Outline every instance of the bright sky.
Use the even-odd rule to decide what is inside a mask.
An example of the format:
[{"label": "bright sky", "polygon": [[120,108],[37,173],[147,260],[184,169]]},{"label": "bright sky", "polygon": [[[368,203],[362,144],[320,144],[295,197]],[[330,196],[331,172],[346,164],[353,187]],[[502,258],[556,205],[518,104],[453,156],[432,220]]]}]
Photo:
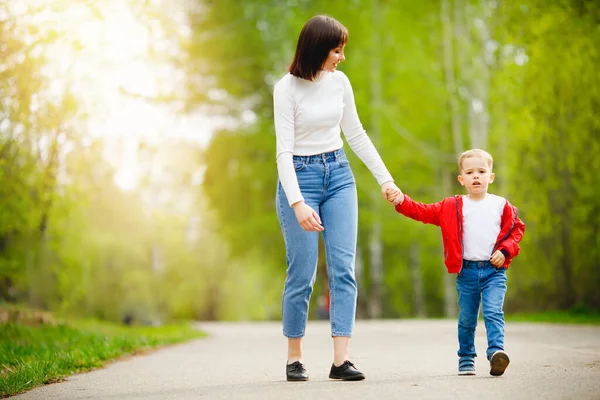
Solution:
[{"label": "bright sky", "polygon": [[[165,93],[174,93],[181,98],[184,93],[184,74],[172,66],[168,58],[179,54],[178,39],[189,36],[184,0],[77,0],[11,0],[12,12],[19,15],[46,5],[45,11],[22,19],[25,23],[20,25],[25,37],[34,38],[26,32],[26,25],[34,25],[44,32],[57,29],[61,37],[52,46],[45,46],[50,62],[44,73],[52,77],[51,96],[60,96],[65,87],[72,87],[81,101],[82,110],[90,115],[79,131],[92,136],[102,136],[107,139],[106,159],[119,169],[115,180],[123,189],[135,189],[139,175],[137,168],[137,144],[142,140],[156,144],[166,140],[183,139],[201,146],[207,143],[216,121],[201,115],[177,116],[174,111],[183,104],[159,105],[145,99]],[[174,32],[165,32],[156,18],[149,17],[148,12],[158,9],[162,17],[171,22]],[[156,55],[152,58],[150,49],[154,49]],[[96,11],[87,4],[95,4]]]}]

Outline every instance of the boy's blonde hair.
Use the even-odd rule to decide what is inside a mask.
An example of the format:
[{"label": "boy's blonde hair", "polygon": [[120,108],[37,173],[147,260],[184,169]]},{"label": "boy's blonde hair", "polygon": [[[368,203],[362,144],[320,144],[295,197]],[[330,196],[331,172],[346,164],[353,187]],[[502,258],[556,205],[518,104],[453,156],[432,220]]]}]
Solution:
[{"label": "boy's blonde hair", "polygon": [[487,152],[483,150],[479,149],[471,149],[466,151],[461,154],[458,160],[459,172],[462,172],[462,165],[464,160],[468,158],[475,157],[480,157],[484,159],[487,163],[491,172],[493,169],[493,159],[491,155]]}]

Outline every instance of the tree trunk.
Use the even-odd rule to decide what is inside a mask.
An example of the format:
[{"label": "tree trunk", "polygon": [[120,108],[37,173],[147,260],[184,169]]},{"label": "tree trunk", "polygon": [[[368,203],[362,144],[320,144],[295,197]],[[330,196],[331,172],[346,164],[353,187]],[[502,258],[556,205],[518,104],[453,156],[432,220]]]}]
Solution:
[{"label": "tree trunk", "polygon": [[413,301],[414,305],[415,315],[419,318],[424,318],[427,316],[424,298],[423,295],[423,284],[420,259],[420,246],[418,241],[416,241],[411,244],[409,258],[409,267],[411,275],[411,280],[414,293]]},{"label": "tree trunk", "polygon": [[359,292],[359,296],[357,302],[357,309],[356,314],[357,318],[362,318],[368,315],[366,304],[368,303],[368,299],[360,295],[361,289],[366,287],[366,283],[364,277],[364,266],[362,256],[363,252],[360,243],[358,243],[357,246],[355,258],[355,275],[358,287]]},{"label": "tree trunk", "polygon": [[561,273],[556,274],[562,278],[559,281],[559,288],[561,295],[561,307],[564,309],[569,309],[576,305],[575,304],[576,295],[573,286],[573,258],[571,250],[570,231],[570,217],[565,213],[561,219],[560,228],[560,244],[562,248],[561,261],[560,260]]},{"label": "tree trunk", "polygon": [[[446,317],[457,317],[457,304],[455,282],[454,275],[449,274],[444,264],[443,257],[442,257],[440,270],[443,275],[443,281],[445,305],[444,309]],[[451,178],[452,174],[443,165],[442,170],[442,190],[444,194],[441,196],[446,196],[450,193],[452,186]],[[439,253],[444,255],[443,248],[443,244],[440,237],[440,246],[443,250]]]},{"label": "tree trunk", "polygon": [[[454,70],[453,47],[453,32],[450,14],[450,7],[449,0],[442,0],[441,5],[441,15],[443,30],[443,39],[444,73],[451,114],[452,139],[454,154],[458,156],[463,150],[463,142],[461,117]],[[457,311],[454,282],[451,275],[447,273],[446,268],[442,267],[444,279],[445,316],[452,317],[456,316]],[[451,173],[445,163],[442,163],[441,171],[442,177],[442,197],[448,196],[452,191]],[[442,143],[445,143],[445,135],[442,131]]]},{"label": "tree trunk", "polygon": [[453,44],[452,22],[450,16],[450,7],[449,0],[441,0],[441,15],[443,31],[443,57],[444,73],[451,114],[452,137],[453,141],[454,151],[457,155],[462,152],[464,147],[463,143],[460,112],[459,102],[456,96],[457,90],[454,69]]},{"label": "tree trunk", "polygon": [[[382,311],[383,269],[383,255],[382,234],[381,209],[382,200],[378,191],[374,190],[371,197],[373,216],[369,242],[370,256],[370,273],[371,283],[369,301],[369,316],[372,318],[380,318]],[[371,0],[372,25],[371,26],[371,48],[373,52],[371,56],[370,75],[371,99],[371,123],[369,135],[375,146],[379,143],[381,132],[382,93],[381,72],[381,52],[380,50],[381,38],[380,32],[381,20],[380,8],[378,0]]]},{"label": "tree trunk", "polygon": [[552,196],[552,201],[558,201],[558,214],[560,218],[559,244],[562,249],[560,260],[560,265],[561,273],[558,274],[561,278],[558,283],[562,301],[561,305],[563,309],[569,309],[576,305],[576,294],[573,282],[573,269],[574,271],[572,240],[572,223],[571,210],[573,210],[573,197],[574,189],[570,172],[567,166],[568,162],[565,155],[569,153],[564,151],[568,148],[568,144],[563,141],[567,137],[566,132],[569,127],[571,122],[564,117],[559,117],[559,123],[557,135],[559,141],[554,160],[556,160],[555,166],[558,170],[556,172],[560,179],[561,192],[568,195],[562,195]]},{"label": "tree trunk", "polygon": [[371,232],[369,245],[370,249],[370,280],[371,280],[369,301],[368,308],[370,318],[377,318],[381,317],[382,305],[383,274],[382,267],[382,257],[383,253],[381,235],[381,223],[378,219],[372,223]]},{"label": "tree trunk", "polygon": [[474,116],[473,124],[471,127],[472,134],[471,141],[471,146],[484,149],[488,148],[489,124],[489,91],[491,75],[491,69],[489,64],[493,59],[492,55],[488,55],[488,44],[491,40],[490,24],[492,20],[491,16],[492,10],[488,5],[487,0],[481,0],[481,24],[478,25],[481,40],[479,44],[479,51],[476,53],[474,66],[476,69],[475,73],[467,75],[472,79],[474,99],[477,103],[471,104],[469,108],[473,110]]}]

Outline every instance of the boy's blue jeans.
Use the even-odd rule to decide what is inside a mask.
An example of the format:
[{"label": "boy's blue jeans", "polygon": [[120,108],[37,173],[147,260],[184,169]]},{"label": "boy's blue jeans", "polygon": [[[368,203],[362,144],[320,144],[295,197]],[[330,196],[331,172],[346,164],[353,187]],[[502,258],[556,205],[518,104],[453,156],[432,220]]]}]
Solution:
[{"label": "boy's blue jeans", "polygon": [[495,268],[490,261],[470,261],[464,260],[462,268],[456,279],[456,286],[458,294],[459,315],[458,322],[459,357],[467,356],[476,357],[474,340],[480,304],[481,304],[486,328],[488,345],[487,352],[488,361],[495,351],[504,349],[504,321],[503,306],[507,285],[506,268]]},{"label": "boy's blue jeans", "polygon": [[[355,180],[344,151],[340,150],[309,156],[293,156],[294,164],[300,189],[306,203],[318,213],[322,221],[330,298],[330,319],[332,336],[351,336],[354,326],[357,296],[357,284],[355,278],[355,257],[357,241],[358,208]],[[318,256],[318,242],[319,232],[306,231],[299,225],[294,210],[290,207],[281,183],[278,183],[276,199],[277,212],[286,247],[286,257],[287,269],[282,304],[283,334],[289,338],[299,338],[304,336],[308,315],[309,302],[316,275]]]}]

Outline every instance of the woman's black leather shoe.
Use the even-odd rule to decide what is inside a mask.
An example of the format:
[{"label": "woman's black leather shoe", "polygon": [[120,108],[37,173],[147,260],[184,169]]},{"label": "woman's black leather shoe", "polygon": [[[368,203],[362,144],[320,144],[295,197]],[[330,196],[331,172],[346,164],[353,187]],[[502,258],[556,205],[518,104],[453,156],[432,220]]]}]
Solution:
[{"label": "woman's black leather shoe", "polygon": [[363,380],[365,378],[364,374],[359,371],[354,365],[353,363],[347,360],[337,368],[333,363],[332,365],[329,376],[330,379],[339,379],[347,381]]},{"label": "woman's black leather shoe", "polygon": [[286,365],[286,371],[287,381],[308,381],[308,375],[304,365],[299,361],[294,362],[294,363]]}]

